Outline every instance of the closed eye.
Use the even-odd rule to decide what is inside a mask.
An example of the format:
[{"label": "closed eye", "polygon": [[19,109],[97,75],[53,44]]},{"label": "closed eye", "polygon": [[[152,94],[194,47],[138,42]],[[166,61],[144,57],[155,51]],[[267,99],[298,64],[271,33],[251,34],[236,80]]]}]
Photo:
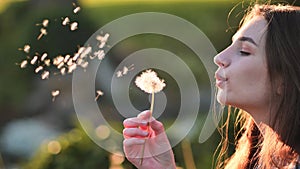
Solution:
[{"label": "closed eye", "polygon": [[239,51],[242,57],[243,56],[249,56],[251,54],[249,52],[241,51]]}]

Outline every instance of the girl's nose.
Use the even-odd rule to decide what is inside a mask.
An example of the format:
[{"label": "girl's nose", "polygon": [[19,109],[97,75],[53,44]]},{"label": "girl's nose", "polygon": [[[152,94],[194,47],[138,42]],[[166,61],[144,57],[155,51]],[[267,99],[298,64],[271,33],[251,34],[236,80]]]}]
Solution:
[{"label": "girl's nose", "polygon": [[226,52],[225,50],[223,51],[214,57],[214,63],[220,67],[225,68],[229,66],[230,64],[230,60],[227,56],[226,58]]}]

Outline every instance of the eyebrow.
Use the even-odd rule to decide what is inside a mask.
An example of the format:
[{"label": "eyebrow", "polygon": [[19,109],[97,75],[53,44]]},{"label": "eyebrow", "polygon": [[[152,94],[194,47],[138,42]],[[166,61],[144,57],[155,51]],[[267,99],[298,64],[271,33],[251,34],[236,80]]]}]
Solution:
[{"label": "eyebrow", "polygon": [[237,39],[240,41],[246,41],[251,43],[255,45],[256,46],[258,46],[256,42],[251,38],[249,37],[244,37],[244,36]]}]

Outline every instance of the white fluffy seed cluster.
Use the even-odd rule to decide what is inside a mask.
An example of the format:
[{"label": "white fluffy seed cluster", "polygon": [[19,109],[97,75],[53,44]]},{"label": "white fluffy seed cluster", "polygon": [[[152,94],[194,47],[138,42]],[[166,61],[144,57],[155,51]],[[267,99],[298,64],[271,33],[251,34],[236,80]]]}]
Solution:
[{"label": "white fluffy seed cluster", "polygon": [[139,76],[136,78],[135,82],[136,86],[147,93],[156,93],[161,91],[166,85],[164,82],[164,80],[159,78],[157,75],[158,74],[150,69],[144,72]]}]

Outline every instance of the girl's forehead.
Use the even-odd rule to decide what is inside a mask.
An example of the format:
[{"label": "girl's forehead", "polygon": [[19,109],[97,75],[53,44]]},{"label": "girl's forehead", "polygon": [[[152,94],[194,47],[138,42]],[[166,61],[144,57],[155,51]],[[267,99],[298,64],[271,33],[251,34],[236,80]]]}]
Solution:
[{"label": "girl's forehead", "polygon": [[257,17],[253,17],[252,19],[245,23],[243,25],[236,33],[233,37],[232,40],[234,41],[242,37],[248,37],[254,40],[256,44],[258,44],[259,45],[262,41],[264,39],[265,33],[267,30],[267,21],[261,16],[255,16]]}]

